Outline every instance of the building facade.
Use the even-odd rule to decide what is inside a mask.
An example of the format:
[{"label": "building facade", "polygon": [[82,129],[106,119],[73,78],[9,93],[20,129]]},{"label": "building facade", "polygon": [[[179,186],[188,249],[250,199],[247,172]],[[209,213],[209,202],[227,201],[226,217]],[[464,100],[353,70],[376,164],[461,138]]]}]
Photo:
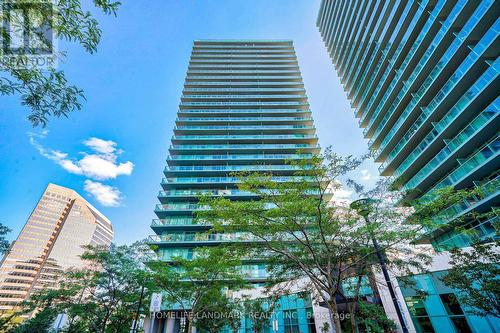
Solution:
[{"label": "building facade", "polygon": [[[239,233],[205,234],[210,226],[196,222],[192,216],[198,210],[197,197],[199,193],[225,197],[234,200],[248,200],[255,199],[252,194],[239,191],[233,172],[256,171],[272,172],[277,181],[288,181],[297,170],[285,160],[308,158],[319,151],[318,140],[292,41],[277,40],[199,40],[194,43],[170,147],[160,193],[158,197],[160,204],[156,206],[155,212],[158,217],[151,225],[156,235],[150,237],[150,242],[158,246],[157,253],[161,260],[168,261],[177,255],[191,260],[200,247],[220,244],[226,242],[253,242],[248,236]],[[280,317],[278,324],[280,332],[307,332],[311,325],[306,316],[307,309],[303,300],[290,301],[287,297],[283,302],[283,308],[299,314],[293,321]],[[266,279],[266,264],[257,262],[242,266],[243,273],[250,281],[258,284]],[[179,321],[171,320],[159,323],[158,331],[175,332],[179,329]],[[242,321],[242,332],[250,330],[249,321]]]},{"label": "building facade", "polygon": [[[458,218],[471,211],[489,212],[500,204],[499,169],[500,162],[499,113],[499,51],[500,9],[499,2],[493,0],[459,1],[441,0],[407,1],[392,0],[384,1],[361,0],[357,1],[322,0],[317,20],[318,27],[342,84],[376,161],[380,163],[380,174],[389,177],[396,188],[409,191],[408,198],[431,198],[433,191],[448,186],[459,188],[484,187],[485,196],[448,208],[446,218],[437,229],[429,230],[420,243],[430,243],[438,252],[453,247],[467,247],[473,242],[469,236],[455,227]],[[407,302],[417,332],[494,332],[500,323],[490,318],[476,318],[450,308],[446,298],[429,298],[422,304],[416,305],[411,299],[411,293],[406,289]],[[467,218],[459,225],[484,240],[497,237],[498,216],[484,219]],[[417,276],[418,281],[436,281],[434,276]],[[436,293],[432,283],[421,285]],[[451,294],[450,289],[442,293]]]},{"label": "building facade", "polygon": [[79,257],[84,251],[83,246],[90,245],[110,246],[113,236],[113,228],[109,220],[73,190],[53,184],[49,184],[33,210],[21,232],[2,261],[0,268],[0,312],[4,313],[15,308],[17,304],[29,298],[30,294],[37,290],[52,287],[57,279],[58,275],[68,268],[84,268],[84,263]]}]

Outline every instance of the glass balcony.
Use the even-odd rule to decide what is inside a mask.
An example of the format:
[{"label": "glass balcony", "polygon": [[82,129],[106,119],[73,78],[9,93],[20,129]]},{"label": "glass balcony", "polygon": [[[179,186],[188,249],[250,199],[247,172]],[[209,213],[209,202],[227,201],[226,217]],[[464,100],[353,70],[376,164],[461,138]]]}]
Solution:
[{"label": "glass balcony", "polygon": [[197,197],[200,195],[225,196],[257,196],[250,192],[240,190],[236,189],[223,189],[203,190],[199,190],[177,190],[163,191],[159,191],[158,197]]},{"label": "glass balcony", "polygon": [[[162,185],[167,184],[178,184],[182,183],[187,184],[212,183],[226,183],[235,184],[241,182],[241,178],[237,177],[169,177],[163,179],[161,183]],[[300,181],[305,179],[308,177],[288,176],[271,176],[272,181],[277,182],[285,182]]]},{"label": "glass balcony", "polygon": [[310,109],[270,109],[261,108],[257,109],[183,109],[179,110],[179,113],[219,113],[226,114],[230,115],[234,113],[254,113],[252,114],[258,113],[262,114],[273,113],[311,113]]},{"label": "glass balcony", "polygon": [[[408,29],[405,31],[401,31],[402,24],[405,22],[411,7],[411,3],[407,3],[405,7],[398,20],[397,26],[393,30],[388,32],[384,28],[384,34],[388,34],[391,36],[387,43],[387,45],[382,52],[384,55],[383,59],[386,61],[388,60],[390,68],[394,62],[394,60],[398,58],[402,48],[402,44],[407,38],[405,32],[408,33]],[[346,68],[348,62],[353,54],[357,48],[352,47],[348,47],[348,44],[346,44],[347,49],[341,53],[345,54],[341,62],[341,68]],[[393,47],[396,36],[401,36],[399,35],[403,34],[400,44],[394,51],[392,54],[392,61],[386,57],[392,53],[388,52],[391,47]],[[355,83],[350,79],[353,79],[352,75],[352,71],[348,71],[346,75],[347,80],[345,81]],[[361,32],[361,25],[358,31],[358,37]],[[367,17],[367,12],[365,12],[363,20]],[[418,12],[413,17],[413,21],[417,15],[418,18]],[[389,25],[390,20],[388,20]],[[358,89],[356,88],[351,90]]]},{"label": "glass balcony", "polygon": [[221,82],[217,81],[190,81],[185,83],[185,90],[187,87],[200,86],[211,86],[216,87],[220,86],[241,87],[245,87],[252,88],[258,86],[272,86],[278,88],[289,86],[294,86],[303,87],[303,83],[295,81],[274,81],[248,80],[243,81],[225,81]]},{"label": "glass balcony", "polygon": [[256,75],[240,76],[236,75],[218,76],[214,75],[212,76],[194,75],[190,75],[186,77],[186,85],[193,84],[188,81],[191,80],[203,79],[214,80],[226,80],[228,81],[237,79],[242,80],[255,79],[264,80],[269,79],[276,80],[280,79],[281,80],[298,80],[302,81],[302,77],[299,75],[285,75],[287,76],[282,75],[280,76],[272,74],[267,75]]},{"label": "glass balcony", "polygon": [[200,233],[196,233],[191,233],[177,234],[156,235],[152,235],[148,237],[148,242],[153,243],[170,243],[201,242],[255,242],[260,240],[250,234],[240,233],[230,234]]},{"label": "glass balcony", "polygon": [[[392,150],[389,154],[389,158],[395,157],[410,140],[420,127],[436,109],[447,96],[449,93],[462,78],[470,68],[479,58],[482,53],[487,48],[484,46],[476,53],[477,44],[474,49],[464,61],[436,95],[429,105],[422,110],[422,114],[418,117]],[[480,88],[483,88],[498,75],[498,71],[500,67],[500,61],[497,59],[493,65],[482,75],[480,79],[482,84]],[[491,34],[488,38],[492,38]],[[500,29],[500,23],[498,28]]]},{"label": "glass balcony", "polygon": [[200,222],[199,220],[196,225],[192,217],[170,217],[172,218],[158,219],[153,219],[151,226],[153,227],[172,226],[179,226],[198,225],[202,225],[204,224],[199,224]]},{"label": "glass balcony", "polygon": [[169,204],[157,204],[155,208],[156,213],[157,212],[166,211],[190,211],[203,210],[207,210],[210,208],[207,206],[203,206],[198,204],[190,203],[171,203]]},{"label": "glass balcony", "polygon": [[[453,170],[446,176],[429,190],[421,199],[425,201],[433,198],[436,190],[449,186],[454,186],[466,177],[478,167],[498,156],[500,149],[500,138],[497,137],[489,143],[470,156],[466,161],[459,160],[459,166]],[[410,187],[403,186],[406,191]]]},{"label": "glass balcony", "polygon": [[215,88],[186,88],[182,91],[187,92],[248,92],[282,92],[280,91],[300,92],[305,93],[305,89],[301,88],[289,88],[285,87],[261,88],[248,87],[244,88],[221,88],[217,87]]},{"label": "glass balcony", "polygon": [[[414,95],[412,99],[385,137],[380,146],[375,154],[377,157],[404,122],[409,114],[411,113],[429,87],[441,73],[442,70],[455,54],[459,47],[463,44],[467,37],[471,32],[475,25],[479,20],[487,9],[488,7],[480,6],[476,12],[479,16],[473,16],[460,32],[450,46],[438,63]],[[401,90],[386,114],[377,127],[368,145],[372,145],[385,126],[390,117],[408,90],[424,63],[423,63],[418,66],[410,77],[405,83],[403,89]],[[426,53],[423,58],[427,59],[430,54],[427,54],[433,49],[429,49]]]},{"label": "glass balcony", "polygon": [[195,122],[199,121],[206,122],[227,122],[256,121],[262,122],[271,121],[313,121],[313,117],[228,117],[224,118],[214,117],[201,117],[195,118],[191,117],[189,118],[177,118],[175,122]]},{"label": "glass balcony", "polygon": [[290,129],[288,130],[297,129],[309,129],[311,130],[316,128],[314,126],[300,125],[245,125],[240,125],[216,126],[206,125],[208,126],[178,126],[174,127],[174,131],[177,130],[206,130],[210,131],[215,130],[251,130],[253,129],[262,131],[276,129]]},{"label": "glass balcony", "polygon": [[[477,97],[492,81],[493,77],[491,77],[489,71],[488,71],[482,75],[448,112],[440,121],[433,125],[433,128],[412,152],[407,157],[395,171],[394,176],[398,176],[404,173],[407,168],[412,165],[413,161],[428,147],[430,143],[450,125]],[[500,105],[500,100],[498,97],[485,111],[487,116],[498,112]],[[393,150],[388,156],[383,164],[379,167],[379,171],[383,171],[394,158],[397,154],[397,150]]]},{"label": "glass balcony", "polygon": [[423,167],[411,178],[405,186],[409,188],[416,188],[419,183],[433,172],[437,167],[457,150],[472,137],[479,133],[482,129],[496,113],[491,113],[483,112],[477,117],[451,140],[446,145],[442,150],[438,153]]},{"label": "glass balcony", "polygon": [[308,97],[304,94],[300,95],[282,94],[284,95],[272,94],[248,95],[212,95],[214,94],[196,95],[185,94],[181,97],[184,99],[223,99],[227,100],[232,99],[304,99]]},{"label": "glass balcony", "polygon": [[[190,64],[195,64],[198,66],[199,63],[223,63],[224,65],[228,64],[237,63],[247,63],[252,65],[256,63],[271,63],[272,65],[279,64],[284,64],[297,65],[296,57],[279,57],[285,59],[252,59],[250,60],[234,58],[228,59],[211,59],[214,57],[208,57],[202,58],[204,57],[195,56],[197,57],[191,57]],[[211,64],[206,66],[212,66]]]},{"label": "glass balcony", "polygon": [[200,165],[192,166],[167,166],[163,172],[176,171],[195,171],[199,172],[204,171],[225,171],[229,172],[248,171],[281,171],[279,170],[288,171],[296,171],[301,169],[297,166],[287,165],[262,164],[257,165],[220,165],[204,166]]},{"label": "glass balcony", "polygon": [[[453,9],[442,24],[440,29],[412,72],[401,91],[398,95],[401,98],[409,89],[412,85],[424,66],[426,65],[428,60],[440,44],[451,28],[453,23],[466,4],[466,0],[461,0]],[[456,48],[452,46],[447,51],[438,64],[434,69],[415,95],[421,97],[438,75],[437,75],[448,62],[450,57],[456,52]],[[400,80],[392,80],[392,81],[375,110],[370,120],[366,129],[371,128],[375,121],[378,115],[385,105],[385,102],[388,98],[396,84]],[[395,107],[391,107],[391,111],[386,113],[380,124],[375,130],[374,138],[378,135],[394,111]],[[376,88],[377,94],[385,80],[385,78],[389,72],[386,72]],[[370,110],[371,105],[370,103],[366,110]],[[459,41],[458,46],[463,41]],[[362,118],[366,116],[366,112]],[[375,95],[371,97],[374,99]],[[372,145],[373,141],[369,144]]]},{"label": "glass balcony", "polygon": [[260,159],[304,159],[312,157],[312,154],[231,154],[233,155],[228,154],[224,155],[170,155],[166,158],[169,160],[193,160],[197,161],[204,160],[237,160],[239,159],[244,160],[253,159],[251,160]]},{"label": "glass balcony", "polygon": [[317,139],[317,135],[301,134],[292,134],[288,135],[174,135],[171,140],[208,140],[221,139],[225,140],[230,139],[237,139],[235,140],[244,139],[262,139],[260,140],[269,139],[273,140],[276,139]]},{"label": "glass balcony", "polygon": [[497,177],[479,186],[483,195],[479,196],[476,195],[460,203],[454,205],[448,208],[438,215],[441,218],[445,218],[444,220],[440,219],[436,219],[436,222],[450,222],[458,218],[463,215],[467,211],[469,211],[481,201],[496,194],[500,191],[500,177]]},{"label": "glass balcony", "polygon": [[[407,54],[402,64],[396,72],[396,76],[393,80],[393,82],[397,82],[401,76],[406,70],[407,66],[422,42],[428,34],[430,29],[436,21],[438,17],[438,15],[445,3],[445,0],[440,0],[435,6],[429,16],[426,22],[420,31],[420,33]],[[366,98],[370,89],[366,88],[363,93],[359,105],[363,107],[365,103]],[[377,94],[371,94],[370,100],[368,101],[368,105],[364,110],[369,110]],[[370,80],[373,81],[373,75]],[[363,112],[366,113],[367,111]]]},{"label": "glass balcony", "polygon": [[[200,74],[206,74],[210,73],[221,74],[225,73],[237,75],[246,74],[250,74],[267,75],[271,74],[273,75],[287,73],[292,73],[300,76],[300,72],[296,69],[282,69],[275,67],[271,68],[273,69],[265,70],[260,68],[250,69],[234,69],[229,70],[225,69],[226,70],[220,69],[194,69],[188,70],[187,74],[188,76]],[[227,66],[222,67],[227,69]]]},{"label": "glass balcony", "polygon": [[320,146],[305,144],[228,144],[226,145],[172,145],[169,149],[184,150],[203,150],[226,149],[230,150],[237,149],[296,149],[298,150],[307,148],[312,149],[318,149]]},{"label": "glass balcony", "polygon": [[254,102],[181,102],[179,106],[218,106],[249,105],[261,106],[278,105],[300,105],[309,106],[309,103],[306,102],[294,101],[270,102],[272,101],[264,102],[259,102]]}]

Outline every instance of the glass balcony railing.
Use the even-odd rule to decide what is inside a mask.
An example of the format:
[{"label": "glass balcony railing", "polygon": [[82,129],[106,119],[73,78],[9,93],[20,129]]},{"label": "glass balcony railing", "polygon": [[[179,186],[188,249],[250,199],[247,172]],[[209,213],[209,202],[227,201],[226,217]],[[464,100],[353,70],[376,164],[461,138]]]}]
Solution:
[{"label": "glass balcony railing", "polygon": [[[473,154],[465,161],[459,159],[459,166],[453,170],[446,176],[429,190],[422,198],[422,200],[429,200],[429,198],[433,198],[436,190],[449,186],[454,186],[466,177],[478,167],[482,165],[491,159],[498,156],[500,149],[500,138],[497,137]],[[404,185],[404,191],[411,188]]]},{"label": "glass balcony railing", "polygon": [[250,234],[239,233],[231,234],[200,233],[187,233],[185,234],[181,234],[153,235],[149,236],[148,239],[149,242],[156,243],[195,242],[254,242],[260,240]]},{"label": "glass balcony railing", "polygon": [[262,140],[269,139],[273,140],[276,139],[317,139],[317,135],[301,134],[291,134],[289,135],[175,135],[171,138],[174,140],[194,140],[192,139],[200,140],[204,140],[225,139],[223,140],[232,139],[238,140],[245,139],[258,139]]},{"label": "glass balcony railing", "polygon": [[[210,57],[208,58],[217,57],[236,57],[240,56],[249,57],[285,57],[286,53],[286,57],[293,58],[296,56],[292,49],[291,51],[273,50],[260,51],[258,50],[209,50],[211,51],[203,50],[195,50],[194,48],[192,56],[197,58],[202,57]],[[218,54],[211,54],[213,53],[220,53]]]},{"label": "glass balcony railing", "polygon": [[225,171],[229,172],[250,171],[263,171],[261,172],[270,171],[277,171],[281,170],[286,171],[296,171],[301,169],[297,166],[287,165],[277,165],[262,164],[258,165],[220,165],[204,166],[200,165],[192,166],[167,166],[164,171],[166,172],[173,171],[195,171],[199,172],[204,171]]},{"label": "glass balcony railing", "polygon": [[[256,68],[254,69],[236,69],[232,70],[224,69],[194,69],[188,70],[187,74],[188,76],[200,74],[206,74],[210,73],[219,74],[225,74],[225,73],[237,75],[247,74],[270,75],[268,74],[277,75],[287,73],[292,73],[300,76],[300,72],[296,69],[286,69],[274,68],[267,70]],[[228,68],[226,66],[222,68]]]},{"label": "glass balcony railing", "polygon": [[202,64],[195,62],[191,61],[188,69],[192,69],[197,70],[195,69],[216,68],[225,69],[229,68],[233,69],[233,68],[237,70],[241,68],[248,69],[253,69],[268,68],[272,69],[277,68],[279,69],[284,68],[297,71],[300,70],[297,63],[276,63],[269,64],[254,62],[250,62],[247,64],[239,64],[237,63],[233,64],[229,63],[217,64]]},{"label": "glass balcony railing", "polygon": [[172,218],[158,219],[153,219],[151,226],[155,227],[162,226],[171,226],[190,225],[205,225],[199,221],[195,223],[193,218],[191,217],[170,217]]},{"label": "glass balcony railing", "polygon": [[222,63],[226,64],[237,63],[246,63],[250,64],[261,63],[266,63],[277,64],[284,63],[294,65],[298,64],[295,57],[280,57],[281,59],[251,59],[251,60],[235,58],[227,59],[212,59],[215,57],[203,57],[197,56],[192,58],[191,56],[190,63],[194,64],[203,63]]},{"label": "glass balcony railing", "polygon": [[[484,37],[490,39],[489,43],[483,44],[479,43],[464,61],[436,95],[429,105],[422,110],[422,114],[418,117],[392,150],[389,154],[389,158],[392,158],[398,154],[420,127],[436,109],[447,96],[450,92],[463,77],[470,68],[480,57],[493,40],[491,39],[492,35],[487,33]],[[480,80],[487,85],[487,83],[494,79],[498,74],[500,63],[497,59],[494,64],[480,77]],[[497,26],[500,30],[500,21]],[[481,88],[486,87],[483,84]]]},{"label": "glass balcony railing", "polygon": [[185,150],[202,150],[225,149],[296,149],[298,150],[306,148],[315,149],[320,147],[318,146],[306,144],[244,144],[225,144],[223,145],[174,145],[170,146],[170,149]]},{"label": "glass balcony railing", "polygon": [[[162,179],[161,184],[174,184],[185,183],[189,184],[204,183],[237,183],[241,182],[241,178],[237,177],[170,177]],[[291,176],[272,176],[271,180],[275,182],[289,182],[306,180],[307,177]]]},{"label": "glass balcony railing", "polygon": [[170,155],[166,158],[169,160],[193,160],[197,161],[204,160],[235,160],[242,159],[240,160],[271,159],[302,159],[311,158],[313,154],[228,154],[222,155]]},{"label": "glass balcony railing", "polygon": [[213,113],[226,114],[230,115],[236,113],[254,113],[252,114],[258,113],[262,114],[273,113],[311,113],[311,111],[307,109],[270,109],[260,108],[258,109],[183,109],[179,110],[179,113]]},{"label": "glass balcony railing", "polygon": [[272,68],[277,69],[284,68],[292,70],[298,71],[299,69],[297,62],[290,61],[274,60],[270,60],[271,63],[266,63],[266,61],[242,61],[237,62],[227,61],[216,61],[218,62],[223,62],[214,64],[208,61],[190,60],[188,69],[203,69],[207,68],[218,69],[227,69],[229,68],[238,70],[239,68],[249,69]]},{"label": "glass balcony railing", "polygon": [[287,129],[291,130],[296,129],[309,129],[311,130],[316,128],[314,126],[300,125],[245,125],[247,126],[241,125],[213,126],[208,125],[206,126],[175,126],[173,130],[234,130],[257,130],[262,131],[276,129]]},{"label": "glass balcony railing", "polygon": [[406,185],[409,188],[415,188],[424,179],[431,174],[442,163],[447,159],[472,137],[481,131],[481,129],[498,113],[488,112],[483,112],[478,116],[451,140],[446,145],[442,150],[438,153],[423,167],[410,179]]},{"label": "glass balcony railing", "polygon": [[[394,175],[396,177],[402,174],[429,145],[437,136],[441,133],[469,106],[471,102],[475,100],[480,93],[492,82],[493,77],[491,77],[488,72],[488,71],[482,75],[448,112],[440,121],[433,125],[433,128],[419,144],[395,170]],[[489,115],[498,112],[500,101],[498,98],[484,111]],[[384,162],[379,168],[381,172],[390,164],[396,155],[397,150],[393,150],[388,156]]]},{"label": "glass balcony railing", "polygon": [[181,97],[184,99],[192,98],[190,99],[223,99],[227,100],[234,99],[279,99],[277,98],[284,99],[303,99],[308,97],[305,94],[301,95],[297,95],[285,94],[281,95],[273,94],[247,95],[215,95],[211,94],[197,95],[185,94]]},{"label": "glass balcony railing", "polygon": [[[419,35],[416,39],[406,56],[404,61],[396,72],[396,76],[392,82],[398,82],[402,74],[404,73],[407,66],[410,62],[418,48],[422,42],[428,34],[428,32],[437,19],[439,13],[444,5],[446,1],[444,0],[440,0],[435,6],[429,16],[426,22],[420,31]],[[364,89],[359,105],[363,107],[365,103],[365,99],[367,98],[369,89]],[[369,110],[376,96],[375,94],[371,94],[370,100],[368,101],[368,105],[364,110]],[[371,80],[372,82],[374,77],[372,77]],[[367,111],[363,112],[366,113]]]},{"label": "glass balcony railing", "polygon": [[454,205],[448,208],[439,214],[439,219],[436,219],[436,222],[443,222],[447,221],[450,222],[458,218],[463,215],[467,211],[469,211],[481,201],[499,192],[500,190],[500,178],[499,176],[477,187],[481,188],[482,195],[480,196],[475,195],[460,203]]},{"label": "glass balcony railing", "polygon": [[221,88],[217,87],[215,88],[184,88],[183,92],[245,92],[249,93],[258,92],[279,92],[283,91],[284,92],[288,91],[291,92],[300,92],[305,93],[305,89],[301,88],[288,88],[284,87],[262,88],[251,87],[241,88]]},{"label": "glass balcony railing", "polygon": [[[272,49],[278,50],[293,51],[292,46],[284,44],[278,45],[277,44],[273,45],[256,44],[252,45],[242,44],[234,44],[230,45],[226,44],[222,45],[212,44],[207,44],[203,45],[195,45],[192,51],[197,51],[208,50],[212,51],[212,49],[218,49],[216,50],[222,49],[226,52],[230,52],[242,50],[246,51],[254,49],[258,50],[263,49],[267,50]],[[268,41],[273,42],[272,39]]]},{"label": "glass balcony railing", "polygon": [[203,210],[207,210],[210,208],[207,206],[205,206],[193,203],[171,203],[169,204],[157,204],[155,208],[155,211],[159,212],[164,211],[188,211]]},{"label": "glass balcony railing", "polygon": [[200,195],[225,196],[256,196],[253,193],[236,189],[216,189],[210,190],[177,190],[163,191],[159,191],[158,197],[197,197]]},{"label": "glass balcony railing", "polygon": [[[451,28],[453,23],[466,4],[467,0],[460,0],[455,6],[442,24],[440,29],[412,72],[399,94],[398,104],[401,97],[406,94],[421,71],[426,64],[428,60]],[[456,50],[454,47],[450,47],[442,58],[442,59],[424,82],[415,95],[421,97],[438,75],[435,73],[440,73],[443,67],[448,63],[449,59],[443,60],[443,58],[449,57],[454,54]],[[381,99],[381,101],[375,110],[365,130],[366,131],[371,128],[378,115],[385,105],[385,102],[393,90],[399,80],[393,80]],[[396,108],[394,102],[391,107],[391,111],[386,112],[380,124],[375,130],[373,137],[378,136],[378,135]],[[383,78],[379,83],[376,90],[377,94],[386,78]],[[375,95],[373,95],[367,108],[368,111],[374,101]],[[367,113],[365,113],[362,118],[363,120]],[[400,73],[404,72],[404,70],[398,72]],[[384,75],[388,74],[390,72],[386,72]],[[368,144],[372,145],[373,141]]]},{"label": "glass balcony railing", "polygon": [[[418,103],[429,87],[441,73],[442,70],[455,54],[458,49],[464,42],[482,16],[486,11],[488,7],[482,5],[476,11],[477,16],[473,16],[463,28],[451,44],[440,60],[417,91],[412,97],[410,103],[406,106],[401,115],[385,136],[375,154],[375,156],[379,155],[396,132],[401,126],[408,116]],[[398,94],[388,111],[375,130],[374,134],[368,145],[371,145],[376,140],[392,114],[399,104],[414,80],[424,63],[420,63],[414,71],[408,80],[404,83],[404,87]],[[434,48],[427,50],[423,58],[427,59],[432,51],[436,46]],[[443,37],[439,33],[437,37]],[[447,30],[451,27],[446,26]]]},{"label": "glass balcony railing", "polygon": [[198,117],[196,118],[192,117],[187,118],[177,118],[175,122],[186,122],[190,121],[195,122],[199,121],[208,122],[233,122],[252,121],[256,122],[257,121],[261,122],[272,121],[313,121],[313,117],[227,117],[223,118],[215,117]]},{"label": "glass balcony railing", "polygon": [[[395,52],[389,52],[389,50],[393,45],[397,35],[398,37],[401,33],[405,33],[401,29],[403,22],[405,22],[411,7],[409,2],[405,7],[398,20],[398,24],[392,31],[388,32],[385,29],[385,33],[387,33],[391,36],[387,43],[386,48],[382,52],[384,55],[383,59],[386,61],[389,60],[389,67],[391,67],[394,62],[399,56],[400,52],[402,48],[402,45],[407,38],[406,34],[409,33],[407,28],[406,33],[401,39],[400,45],[395,49]],[[344,52],[346,53],[341,62],[341,68],[345,68],[348,60],[352,58],[351,57],[356,48],[352,47],[349,47],[349,44],[346,44],[347,50]],[[347,82],[351,82],[352,76],[352,71],[347,71]],[[388,20],[386,27],[387,28],[391,20]],[[358,38],[361,31],[361,27],[358,31]],[[388,55],[392,57],[392,59],[388,59]],[[357,89],[358,85],[353,89]],[[417,16],[417,13],[413,17]],[[367,13],[364,14],[367,16]]]},{"label": "glass balcony railing", "polygon": [[217,80],[228,80],[228,81],[236,79],[246,79],[244,80],[253,79],[271,79],[275,80],[279,79],[286,80],[291,80],[295,79],[302,80],[301,75],[276,75],[271,73],[266,75],[263,74],[259,75],[231,75],[221,76],[215,75],[211,76],[197,75],[190,75],[186,77],[186,84],[189,85],[189,81],[200,79]]},{"label": "glass balcony railing", "polygon": [[250,80],[243,81],[221,81],[223,82],[217,81],[189,81],[185,83],[185,87],[202,86],[210,86],[217,87],[221,86],[238,87],[272,86],[278,88],[289,86],[297,86],[302,87],[304,86],[302,82],[292,81],[272,81]]},{"label": "glass balcony railing", "polygon": [[270,105],[302,105],[307,106],[310,104],[306,102],[295,101],[291,101],[273,102],[275,101],[261,102],[256,101],[254,102],[182,102],[181,101],[180,106],[220,106],[247,105],[254,105],[258,106],[263,105],[263,106]]}]

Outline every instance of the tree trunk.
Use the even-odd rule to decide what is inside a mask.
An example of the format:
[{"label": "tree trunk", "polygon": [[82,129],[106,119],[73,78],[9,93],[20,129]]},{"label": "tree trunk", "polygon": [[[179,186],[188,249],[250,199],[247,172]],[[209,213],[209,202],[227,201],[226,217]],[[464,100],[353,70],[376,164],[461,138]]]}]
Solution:
[{"label": "tree trunk", "polygon": [[192,333],[192,324],[191,320],[187,319],[187,333]]},{"label": "tree trunk", "polygon": [[109,319],[110,315],[110,311],[111,312],[109,308],[107,308],[106,311],[105,317],[104,317],[102,325],[101,333],[105,333],[106,327],[107,327],[107,323]]},{"label": "tree trunk", "polygon": [[342,331],[339,315],[337,309],[337,304],[334,296],[328,303],[330,304],[330,313],[331,321],[333,321],[335,325],[335,332],[337,333],[341,333]]},{"label": "tree trunk", "polygon": [[355,289],[354,297],[354,301],[350,304],[349,305],[349,311],[351,324],[352,332],[355,333],[357,332],[357,325],[355,315],[358,302],[359,298],[359,293],[362,281],[362,277],[361,273],[358,277]]}]

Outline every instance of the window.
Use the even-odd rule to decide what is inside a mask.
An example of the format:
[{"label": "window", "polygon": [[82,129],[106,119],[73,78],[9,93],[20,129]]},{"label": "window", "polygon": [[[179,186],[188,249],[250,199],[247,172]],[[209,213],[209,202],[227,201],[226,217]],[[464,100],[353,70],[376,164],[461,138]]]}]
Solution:
[{"label": "window", "polygon": [[451,320],[457,331],[457,332],[466,333],[472,333],[472,332],[466,319],[464,316],[459,316],[455,317],[450,317]]},{"label": "window", "polygon": [[462,315],[464,314],[456,297],[453,293],[448,293],[446,294],[441,294],[439,295],[443,304],[446,309],[447,313],[450,315]]},{"label": "window", "polygon": [[299,329],[298,318],[297,310],[285,310],[287,311],[283,311],[284,323],[284,332],[287,333],[300,333]]},{"label": "window", "polygon": [[313,309],[311,308],[307,308],[306,310],[307,324],[308,322],[309,333],[316,333],[316,329],[314,316]]}]

